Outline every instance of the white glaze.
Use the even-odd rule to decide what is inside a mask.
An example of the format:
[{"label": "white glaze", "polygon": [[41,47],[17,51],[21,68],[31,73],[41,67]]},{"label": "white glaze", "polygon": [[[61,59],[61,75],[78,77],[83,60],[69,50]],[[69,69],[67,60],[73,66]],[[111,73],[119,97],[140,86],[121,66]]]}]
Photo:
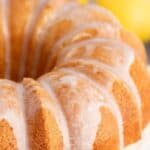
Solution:
[{"label": "white glaze", "polygon": [[[88,110],[82,112],[82,114],[85,119],[85,123],[90,121],[91,125],[87,127],[90,129],[84,128],[83,132],[79,138],[81,140],[81,144],[79,141],[77,146],[84,150],[85,148],[89,148],[94,138],[97,125],[100,120],[100,115],[98,118],[98,114],[97,107],[101,106],[106,105],[112,109],[117,118],[119,126],[120,138],[120,144],[121,142],[120,150],[123,146],[123,138],[122,119],[114,100],[113,96],[109,93],[108,93],[106,89],[87,77],[88,76],[81,74],[83,73],[76,72],[70,69],[61,69],[61,71],[68,72],[78,77],[80,77],[89,82],[102,92],[104,96],[109,102],[109,104],[105,104],[97,102],[95,103],[91,103],[92,107],[97,109],[93,109],[91,110],[91,106]],[[141,111],[141,104],[138,92],[129,74],[129,69],[134,59],[134,55],[132,54],[125,47],[125,55],[126,63],[116,67],[107,65],[99,62],[95,60],[89,59],[71,60],[74,61],[81,61],[85,63],[87,62],[95,65],[95,66],[103,68],[117,75],[121,79],[122,79],[126,82],[133,92],[136,98],[135,102]],[[19,84],[17,91],[19,94],[19,99],[18,106],[22,111],[19,118],[18,115],[20,114],[17,114],[12,111],[8,113],[2,114],[0,115],[0,119],[5,118],[11,124],[17,139],[18,148],[24,150],[28,149],[26,130],[24,111],[24,103],[22,97],[22,92]],[[68,129],[66,121],[63,112],[56,96],[44,77],[40,82],[44,88],[49,94],[52,99],[54,99],[54,105],[46,102],[43,102],[42,106],[49,109],[54,114],[62,133],[64,138],[65,148],[66,150],[70,149],[70,145]],[[27,46],[32,32],[38,18],[38,15],[45,4],[47,0],[41,0],[38,7],[34,10],[33,14],[30,19],[30,20],[26,26],[25,33],[22,51],[23,49],[21,60],[22,64],[20,66],[20,77],[21,79],[25,71],[25,63],[27,55],[26,50],[27,52]],[[11,63],[11,51],[10,38],[8,24],[8,12],[9,14],[8,5],[9,0],[2,0],[0,2],[3,6],[3,30],[5,39],[6,55],[5,54],[6,66],[5,77],[10,79]],[[76,79],[72,78],[72,76],[67,76],[62,78],[60,82],[63,82],[73,87],[76,86]],[[143,141],[148,141],[150,137],[149,126],[147,131],[147,128],[143,132]],[[130,145],[124,150],[137,149],[142,145],[140,140],[135,146]],[[94,6],[88,6],[89,11],[92,9],[98,12],[108,13],[105,10],[101,9],[101,11],[98,7]],[[32,65],[34,69],[37,67],[39,58],[41,53],[36,53],[34,64]],[[62,41],[71,37],[73,32],[62,38]],[[65,56],[71,56],[75,51],[70,52],[65,52]],[[145,150],[150,149],[150,146],[142,146],[141,150]],[[87,44],[87,51],[90,54],[91,47]],[[37,45],[37,51],[39,51],[42,44],[42,43]],[[47,30],[44,29],[42,41],[44,41],[44,37]],[[113,23],[118,26],[118,24],[114,18]],[[86,117],[91,115],[92,114],[97,117]],[[24,133],[24,140],[20,133]],[[87,140],[88,145],[83,144]],[[65,7],[69,10],[72,7]],[[102,39],[96,41],[99,43]],[[74,33],[78,32],[77,28]],[[86,139],[89,135],[90,139]],[[16,124],[17,121],[20,124]],[[64,18],[66,17],[64,14]],[[110,48],[108,45],[108,49]],[[122,66],[124,67],[122,70]],[[94,125],[92,124],[94,121]],[[78,17],[78,12],[77,15]]]},{"label": "white glaze", "polygon": [[[76,3],[72,3],[72,2],[70,3],[66,5],[65,5],[54,13],[53,12],[53,17],[50,19],[49,20],[43,27],[41,31],[39,32],[39,36],[37,36],[41,38],[37,38],[37,43],[35,49],[36,53],[34,54],[33,63],[31,65],[31,71],[32,69],[31,76],[34,77],[35,77],[36,73],[37,74],[38,67],[39,61],[40,63],[40,58],[42,51],[41,47],[45,40],[47,32],[48,32],[49,28],[51,28],[51,26],[52,26],[56,23],[56,19],[57,21],[62,17],[59,16],[64,16],[62,15],[64,14],[70,10],[74,9],[74,8],[76,5]],[[58,20],[55,18],[58,18],[58,15],[60,18]]]},{"label": "white glaze", "polygon": [[5,119],[9,124],[12,127],[13,131],[13,132],[15,136],[17,144],[17,148],[20,150],[28,150],[26,143],[25,135],[23,134],[24,132],[24,122],[21,115],[14,113],[12,109],[12,112],[11,110],[7,110],[7,112],[3,114],[0,114],[0,120]]},{"label": "white glaze", "polygon": [[93,10],[98,13],[101,14],[105,15],[106,16],[110,16],[108,17],[112,19],[111,20],[114,25],[114,26],[118,26],[120,29],[121,26],[120,21],[119,23],[118,19],[111,13],[112,12],[101,6],[102,7],[100,7],[94,4],[89,4],[91,5],[87,5],[87,7],[89,10]]},{"label": "white glaze", "polygon": [[[3,97],[1,97],[2,95],[0,94],[1,100],[4,103],[6,103],[6,107],[4,111],[0,113],[0,120],[3,119],[5,119],[9,124],[12,127],[14,135],[16,139],[17,144],[17,148],[20,150],[28,150],[27,137],[26,130],[26,126],[25,119],[23,111],[21,102],[22,98],[20,100],[20,96],[18,96],[18,92],[16,91],[19,89],[16,89],[17,86],[18,85],[13,82],[7,80],[3,81],[0,81],[1,86],[4,86],[8,88],[5,94],[5,87],[3,90]],[[13,106],[10,106],[10,102],[13,103]],[[12,96],[12,93],[14,93],[14,96]],[[10,107],[12,108],[10,110],[9,106]],[[13,89],[8,89],[11,88]],[[21,94],[20,91],[19,93]]]},{"label": "white glaze", "polygon": [[61,104],[60,106],[59,101],[52,90],[49,84],[48,85],[48,81],[44,78],[40,78],[42,79],[39,79],[39,81],[42,86],[48,94],[51,100],[52,100],[52,104],[50,103],[43,103],[43,106],[52,112],[54,115],[58,125],[63,137],[64,150],[70,150],[70,144],[69,133],[67,124],[65,116],[62,109],[61,108]]},{"label": "white glaze", "polygon": [[[117,36],[117,33],[119,38],[119,32],[118,30],[120,29],[113,27],[111,27],[113,26],[109,24],[104,22],[100,22],[96,21],[98,22],[85,23],[87,24],[77,26],[74,30],[74,27],[67,35],[63,35],[65,36],[63,37],[53,46],[56,46],[52,48],[53,51],[53,49],[57,50],[57,48],[60,48],[63,44],[63,43],[74,40],[76,36],[77,35],[88,29],[92,29],[97,30],[98,34],[99,32],[102,33],[107,34],[108,36],[115,35],[114,37],[114,39],[116,35],[116,39],[117,38],[116,34]],[[109,35],[108,34],[109,31]]]},{"label": "white glaze", "polygon": [[19,85],[15,85],[17,86],[16,90],[17,90],[18,99],[18,103],[20,107],[20,109],[22,113],[21,112],[22,118],[22,127],[21,125],[22,132],[19,132],[23,134],[22,139],[21,143],[22,141],[24,145],[24,150],[29,150],[29,148],[28,136],[27,129],[26,119],[25,108],[25,103],[24,94],[24,90],[22,84],[17,84]]},{"label": "white glaze", "polygon": [[[125,72],[122,71],[122,68],[118,74],[118,71],[117,73],[114,67],[112,67],[112,68],[108,65],[102,63],[96,60],[92,59],[72,59],[71,62],[80,62],[82,64],[91,64],[95,66],[95,70],[96,68],[96,67],[108,72],[110,72],[110,73],[115,75],[115,79],[117,75],[118,79],[120,79],[126,83],[132,92],[132,93],[135,97],[134,101],[136,105],[138,108],[140,123],[140,127],[141,125],[142,121],[141,118],[142,118],[141,114],[142,116],[141,111],[141,100],[139,96],[139,92],[138,94],[135,84],[134,85],[133,81],[130,76],[129,73]],[[112,82],[108,82],[106,85],[108,89],[111,89],[113,81]],[[119,73],[122,73],[126,75],[122,76]],[[137,100],[140,100],[140,103],[138,103],[139,101]],[[69,61],[68,62],[69,64]]]},{"label": "white glaze", "polygon": [[[105,88],[102,86],[98,84],[93,80],[92,80],[85,75],[76,71],[75,71],[72,69],[62,68],[58,70],[62,72],[72,74],[76,79],[80,78],[87,82],[88,83],[92,86],[94,87],[95,91],[102,93],[102,96],[103,94],[104,98],[100,99],[105,101],[100,101],[106,103],[110,106],[113,111],[112,111],[116,117],[117,121],[118,124],[120,141],[119,140],[120,146],[120,150],[124,149],[123,148],[124,143],[123,140],[123,128],[122,123],[123,125],[121,114],[112,94]],[[81,148],[81,150],[85,150],[84,149],[88,150],[92,149],[90,147],[91,144],[92,146],[95,139],[97,128],[92,128],[92,126],[96,126],[95,122],[97,121],[93,122],[92,121],[88,122],[88,120],[84,120],[86,121],[82,122],[84,125],[85,127],[88,124],[94,124],[90,126],[88,126],[86,131],[88,131],[88,137],[90,137],[87,142],[88,144],[88,146],[84,145],[86,144],[84,143],[87,135],[86,136],[82,135],[77,135],[79,136],[77,137],[74,138],[78,138],[80,145],[78,145],[78,149]],[[86,112],[81,112],[84,114],[89,114],[86,116],[92,116],[88,118],[92,118],[93,114],[97,119],[99,114],[98,110],[97,113],[93,111],[92,113],[91,111],[91,115]],[[57,82],[59,83],[64,82],[68,83],[72,85],[75,82],[70,82],[70,76],[67,82],[66,81],[66,78],[62,78],[65,80]],[[87,89],[89,94],[88,96],[90,95],[90,91],[95,92],[92,90]],[[96,111],[98,109],[97,106],[94,110]],[[99,93],[99,98],[101,98],[101,96]],[[82,109],[85,111],[88,111],[86,110]],[[84,137],[79,137],[80,136],[82,136]],[[79,142],[75,143],[78,144],[78,143]],[[87,147],[82,147],[85,146]],[[90,105],[92,105],[91,103]],[[92,107],[94,107],[93,105]],[[84,106],[83,108],[85,108]],[[98,125],[97,123],[97,127]],[[98,123],[98,120],[97,122]]]},{"label": "white glaze", "polygon": [[[65,35],[56,42],[56,45],[55,43],[53,48],[52,46],[51,53],[53,54],[57,54],[60,49],[64,44],[64,43],[68,42],[67,44],[71,44],[69,42],[71,42],[75,41],[78,37],[79,35],[79,37],[83,36],[88,37],[88,36],[90,37],[92,36],[88,33],[86,33],[86,30],[93,29],[97,31],[97,36],[94,38],[99,37],[104,37],[108,36],[106,37],[114,39],[119,39],[119,29],[121,29],[117,27],[113,27],[112,25],[105,22],[100,22],[96,21],[98,22],[86,23],[82,25],[80,25],[74,28],[70,31],[69,32],[69,33]],[[48,65],[45,68],[45,72],[48,71],[50,62],[51,60],[49,56],[49,60],[46,65]],[[108,34],[109,32],[109,36]]]},{"label": "white glaze", "polygon": [[[53,24],[54,26],[56,22],[63,20],[68,20],[72,22],[73,23],[73,27],[72,28],[76,29],[79,25],[83,25],[90,22],[97,22],[95,21],[100,22],[109,23],[113,26],[115,27],[113,28],[118,28],[119,30],[120,26],[118,22],[113,16],[110,12],[107,11],[103,8],[98,7],[94,5],[89,5],[85,6],[75,5],[73,10],[67,9],[70,11],[67,13],[66,14],[67,10],[63,15],[56,17],[56,21],[53,22]],[[100,15],[101,17],[101,15],[106,17],[106,15],[108,19],[109,17],[109,20],[107,20],[103,21],[94,19],[93,13],[96,13]],[[50,63],[51,57],[50,53],[54,54],[53,49],[51,53],[51,51],[49,52],[46,64],[45,70],[47,71],[49,69],[49,65]],[[55,44],[54,42],[54,46],[55,48]],[[76,19],[77,18],[79,19]]]},{"label": "white glaze", "polygon": [[[137,104],[139,112],[140,112],[141,108],[141,99],[139,95],[138,91],[129,73],[130,72],[130,68],[135,59],[135,56],[132,49],[120,42],[118,42],[114,40],[99,38],[94,38],[96,39],[88,40],[74,44],[71,45],[65,48],[60,55],[58,59],[61,63],[63,59],[65,61],[67,62],[70,57],[73,62],[73,58],[71,58],[72,55],[77,51],[78,51],[78,48],[83,46],[89,51],[85,51],[85,56],[81,56],[81,59],[74,59],[75,62],[77,60],[87,63],[90,63],[100,67],[110,71],[111,72],[115,74],[121,79],[126,82],[126,83],[129,87],[133,93],[135,97],[135,103]],[[105,46],[103,46],[105,49],[111,52],[111,51],[115,51],[116,53],[120,51],[123,55],[121,57],[120,59],[118,55],[115,59],[115,65],[109,64],[104,64],[104,63],[94,59],[90,58],[90,55],[86,57],[86,53],[90,51],[92,52],[95,48],[96,46],[101,45],[101,46],[106,44],[104,43],[107,42],[107,47]],[[89,48],[90,45],[90,50]]]}]

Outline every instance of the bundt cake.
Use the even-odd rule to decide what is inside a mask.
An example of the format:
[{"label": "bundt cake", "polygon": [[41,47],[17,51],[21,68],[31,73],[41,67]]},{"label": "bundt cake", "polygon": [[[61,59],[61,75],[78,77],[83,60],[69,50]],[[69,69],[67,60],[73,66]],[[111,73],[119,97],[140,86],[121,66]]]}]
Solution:
[{"label": "bundt cake", "polygon": [[64,0],[0,0],[0,99],[0,150],[99,150],[150,150],[150,76],[147,65],[147,60],[143,44],[131,33],[125,30],[111,13],[104,9],[93,4],[85,5],[81,5],[76,2]]}]

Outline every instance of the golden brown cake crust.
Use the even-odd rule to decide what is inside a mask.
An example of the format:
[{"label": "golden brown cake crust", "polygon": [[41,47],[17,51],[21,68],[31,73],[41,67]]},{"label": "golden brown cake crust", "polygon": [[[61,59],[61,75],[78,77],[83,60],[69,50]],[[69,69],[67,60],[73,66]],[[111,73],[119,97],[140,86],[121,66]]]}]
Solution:
[{"label": "golden brown cake crust", "polygon": [[147,60],[145,50],[143,45],[135,36],[124,29],[112,14],[105,9],[92,4],[86,5],[80,5],[74,1],[62,0],[32,0],[28,1],[24,0],[0,0],[0,78],[6,78],[0,81],[0,150],[51,150],[122,150],[127,146],[140,140],[142,136],[142,130],[147,126],[150,121],[150,77],[147,66]]},{"label": "golden brown cake crust", "polygon": [[[99,109],[101,110],[100,111],[102,115],[102,120],[100,125],[99,125],[95,141],[93,146],[93,150],[101,150],[99,149],[108,150],[119,150],[118,142],[119,140],[118,129],[115,117],[114,116],[110,110],[106,109],[108,108],[103,107]],[[112,126],[109,126],[110,125]]]},{"label": "golden brown cake crust", "polygon": [[62,150],[63,148],[63,139],[57,124],[53,115],[48,111],[44,109],[39,109],[36,114],[32,117],[27,120],[28,128],[29,140],[30,148],[33,150],[43,150],[41,149],[47,150],[52,149],[58,150]]},{"label": "golden brown cake crust", "polygon": [[150,89],[150,76],[145,65],[141,62],[139,60],[135,60],[135,61],[132,65],[130,71],[130,73],[138,89],[139,93],[141,97],[142,104],[143,120],[143,128],[149,123],[150,117],[150,108],[149,110],[150,106],[150,91],[149,93]]},{"label": "golden brown cake crust", "polygon": [[5,66],[5,53],[4,55],[5,49],[4,36],[2,26],[3,21],[2,23],[3,16],[2,7],[1,5],[0,8],[0,77],[3,78],[4,78]]},{"label": "golden brown cake crust", "polygon": [[18,150],[17,146],[17,142],[15,138],[15,136],[13,132],[13,129],[9,123],[4,119],[2,120],[0,120],[0,149],[3,150]]},{"label": "golden brown cake crust", "polygon": [[[136,108],[133,95],[131,94],[129,90],[126,86],[122,81],[115,81],[113,84],[112,91],[117,100],[120,107],[121,113],[122,111],[123,118],[125,118],[124,123],[124,144],[127,145],[135,142],[141,138],[141,120],[139,120],[139,113],[137,108]],[[133,130],[136,129],[136,132]]]}]

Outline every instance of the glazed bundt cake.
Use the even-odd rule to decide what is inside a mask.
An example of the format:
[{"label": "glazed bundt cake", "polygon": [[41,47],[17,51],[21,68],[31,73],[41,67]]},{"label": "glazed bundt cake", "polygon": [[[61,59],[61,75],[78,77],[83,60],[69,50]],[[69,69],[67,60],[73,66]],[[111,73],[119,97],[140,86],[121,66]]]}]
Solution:
[{"label": "glazed bundt cake", "polygon": [[93,4],[85,5],[80,5],[76,2],[61,0],[0,0],[0,104],[0,150],[99,150],[149,150],[150,128],[150,76],[148,71],[146,54],[143,45],[135,36],[124,29],[110,12]]}]

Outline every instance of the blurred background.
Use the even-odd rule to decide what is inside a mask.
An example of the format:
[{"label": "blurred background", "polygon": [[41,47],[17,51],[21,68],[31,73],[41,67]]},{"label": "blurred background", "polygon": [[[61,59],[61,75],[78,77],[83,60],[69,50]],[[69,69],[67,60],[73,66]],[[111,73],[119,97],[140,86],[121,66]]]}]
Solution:
[{"label": "blurred background", "polygon": [[113,12],[113,13],[120,21],[122,25],[130,31],[135,33],[144,43],[146,47],[148,55],[149,55],[149,64],[150,62],[150,0],[78,0],[83,4],[85,4],[89,2],[93,2],[108,9]]}]

